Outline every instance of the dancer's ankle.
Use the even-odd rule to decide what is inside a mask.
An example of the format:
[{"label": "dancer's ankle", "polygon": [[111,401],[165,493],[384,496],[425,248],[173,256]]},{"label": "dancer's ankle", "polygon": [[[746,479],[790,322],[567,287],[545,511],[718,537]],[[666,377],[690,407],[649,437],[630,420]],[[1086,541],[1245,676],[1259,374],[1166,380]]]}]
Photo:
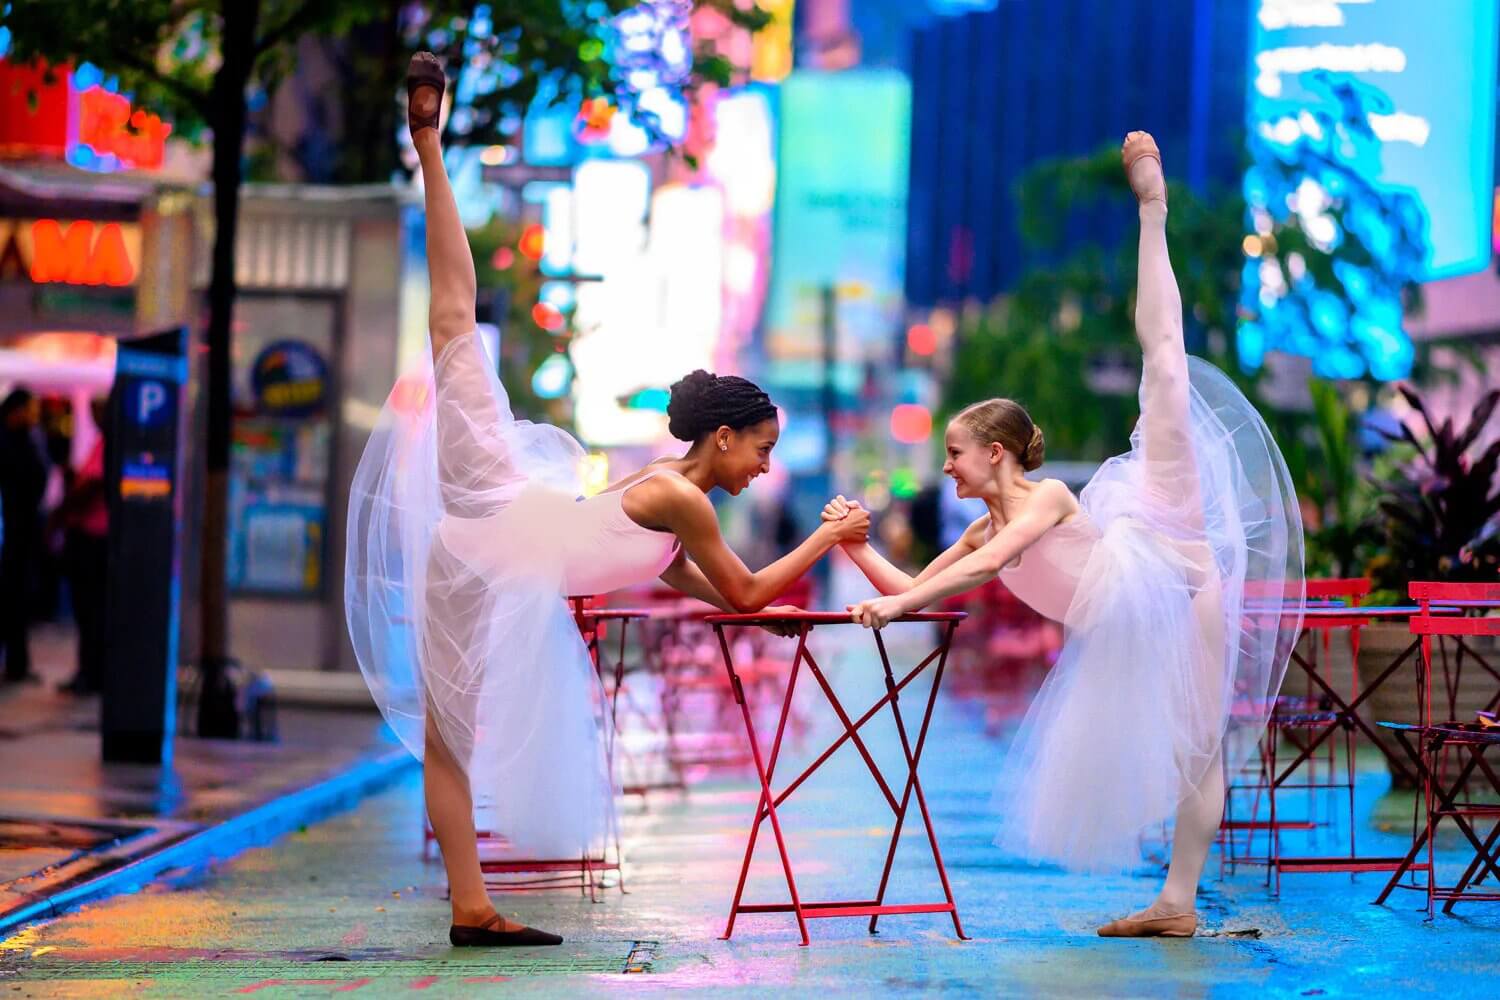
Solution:
[{"label": "dancer's ankle", "polygon": [[453,923],[460,926],[470,926],[475,927],[482,926],[493,918],[497,912],[493,906],[487,902],[477,906],[461,906],[455,902],[452,908]]},{"label": "dancer's ankle", "polygon": [[1154,915],[1169,916],[1195,913],[1195,896],[1181,898],[1163,893],[1148,908]]}]

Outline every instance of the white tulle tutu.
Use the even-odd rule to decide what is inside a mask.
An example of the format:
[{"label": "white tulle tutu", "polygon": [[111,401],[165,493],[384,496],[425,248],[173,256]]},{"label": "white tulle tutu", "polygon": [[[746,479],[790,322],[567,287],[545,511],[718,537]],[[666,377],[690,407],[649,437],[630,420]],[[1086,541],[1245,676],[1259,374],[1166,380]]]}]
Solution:
[{"label": "white tulle tutu", "polygon": [[1182,490],[1161,487],[1163,476],[1144,454],[1142,426],[1160,403],[1143,383],[1142,412],[1129,452],[1105,462],[1079,496],[1087,521],[1071,543],[1082,566],[1064,618],[1064,648],[1017,733],[1002,774],[997,803],[1004,821],[996,843],[1014,855],[1085,871],[1120,871],[1139,865],[1141,837],[1172,817],[1179,803],[1221,767],[1232,774],[1254,749],[1278,691],[1302,621],[1303,535],[1296,495],[1282,457],[1260,415],[1223,373],[1203,360],[1188,359],[1188,426],[1178,429],[1190,443],[1202,509],[1201,527]]},{"label": "white tulle tutu", "polygon": [[583,519],[596,517],[603,508],[579,501],[582,447],[555,427],[515,420],[494,370],[473,334],[450,343],[436,363],[404,377],[387,400],[355,474],[350,500],[346,573],[346,616],[354,649],[374,699],[397,736],[418,758],[424,754],[427,720],[468,774],[480,823],[498,830],[525,852],[564,858],[600,847],[613,822],[611,782],[603,759],[598,678],[566,599],[569,563],[577,558],[608,559],[597,551],[579,553]]}]

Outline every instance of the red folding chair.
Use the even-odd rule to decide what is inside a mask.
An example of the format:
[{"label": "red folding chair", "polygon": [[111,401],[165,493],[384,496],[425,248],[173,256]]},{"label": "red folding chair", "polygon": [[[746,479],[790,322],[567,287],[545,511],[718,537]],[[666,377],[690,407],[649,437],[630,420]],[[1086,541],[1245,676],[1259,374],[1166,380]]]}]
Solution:
[{"label": "red folding chair", "polygon": [[[1450,913],[1458,901],[1500,901],[1500,775],[1485,755],[1500,745],[1500,729],[1494,712],[1500,703],[1500,672],[1466,640],[1480,636],[1500,636],[1500,618],[1489,613],[1500,607],[1500,583],[1412,582],[1408,591],[1421,610],[1409,620],[1410,631],[1421,641],[1418,685],[1420,723],[1380,723],[1395,732],[1420,772],[1425,823],[1418,824],[1415,812],[1413,846],[1376,901],[1382,904],[1396,887],[1424,891],[1430,919],[1436,900],[1444,900],[1443,912]],[[1449,710],[1453,712],[1463,660],[1466,654],[1497,681],[1496,692],[1477,713],[1478,722],[1451,721],[1432,723],[1433,638],[1452,639],[1460,666],[1450,674],[1443,656]],[[1434,841],[1440,822],[1450,819],[1475,853],[1456,883],[1446,886],[1439,884]],[[1475,801],[1476,776],[1484,778],[1489,793],[1483,801]],[[1470,613],[1465,615],[1433,614],[1435,603]],[[1492,822],[1492,828],[1481,838],[1475,822]],[[1487,877],[1494,881],[1481,888]],[[1425,851],[1426,861],[1416,860]]]},{"label": "red folding chair", "polygon": [[[1293,656],[1292,672],[1283,687],[1300,686],[1301,694],[1282,693],[1274,704],[1258,753],[1239,774],[1230,778],[1221,830],[1221,874],[1242,864],[1266,866],[1268,883],[1279,893],[1282,871],[1322,872],[1359,870],[1354,820],[1357,747],[1355,728],[1324,689],[1331,684],[1333,632],[1347,631],[1352,670],[1346,704],[1360,697],[1358,658],[1362,620],[1357,618],[1307,618]],[[1333,815],[1319,816],[1318,804],[1336,792],[1343,792],[1348,804],[1349,850],[1347,857],[1293,856],[1283,851],[1282,834],[1288,831],[1309,832],[1332,825]],[[1304,581],[1307,605],[1328,608],[1355,607],[1372,591],[1369,578],[1323,578]],[[1288,818],[1283,800],[1287,792],[1298,792],[1306,801],[1303,814]],[[1341,728],[1345,765],[1339,768],[1335,742],[1326,731]],[[1237,817],[1236,801],[1248,795],[1250,802],[1246,818]],[[1255,854],[1255,844],[1259,833],[1266,834],[1265,854]],[[1250,594],[1250,599],[1284,599],[1285,595]],[[1296,683],[1299,669],[1304,683]]]},{"label": "red folding chair", "polygon": [[[623,860],[617,821],[607,835],[609,843],[600,849],[582,852],[578,857],[538,858],[517,855],[503,833],[487,830],[476,831],[481,866],[486,888],[492,891],[529,891],[577,886],[581,893],[598,903],[597,890],[611,871],[615,874],[615,887],[624,894]],[[603,599],[592,596],[569,597],[576,622],[585,641],[596,671],[600,671],[606,761],[613,777],[616,750],[615,697],[619,690],[624,662],[626,630],[630,622],[646,617],[644,612],[602,609]],[[620,654],[613,668],[613,684],[605,683],[602,666],[601,643],[606,637],[609,621],[620,624]],[[422,859],[430,859],[435,836],[424,810]]]}]

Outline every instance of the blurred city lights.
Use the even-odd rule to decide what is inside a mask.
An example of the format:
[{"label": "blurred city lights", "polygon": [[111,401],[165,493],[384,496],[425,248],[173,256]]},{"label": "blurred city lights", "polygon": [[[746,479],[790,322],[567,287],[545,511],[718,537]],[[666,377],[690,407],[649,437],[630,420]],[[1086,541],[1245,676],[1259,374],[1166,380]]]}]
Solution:
[{"label": "blurred city lights", "polygon": [[891,473],[890,489],[893,496],[899,499],[909,499],[917,494],[920,489],[920,481],[914,470],[907,468],[897,468]]},{"label": "blurred city lights", "polygon": [[550,355],[539,367],[532,377],[532,389],[537,396],[544,399],[555,399],[560,398],[567,393],[572,379],[573,369],[567,357],[561,354]]},{"label": "blurred city lights", "polygon": [[521,254],[531,260],[536,261],[541,259],[545,248],[545,229],[539,224],[531,224],[524,229],[518,244],[518,248]]},{"label": "blurred city lights", "polygon": [[564,317],[556,307],[546,302],[538,302],[533,307],[531,311],[532,320],[541,328],[552,333],[560,331],[565,323]]},{"label": "blurred city lights", "polygon": [[921,323],[911,325],[907,332],[907,342],[909,350],[914,354],[920,356],[928,356],[934,354],[937,348],[937,341],[935,333],[929,325]]},{"label": "blurred city lights", "polygon": [[593,496],[605,490],[609,484],[610,461],[606,453],[595,451],[587,454],[579,460],[579,474],[583,496]]},{"label": "blurred city lights", "polygon": [[892,437],[899,442],[906,444],[919,444],[928,440],[932,431],[932,415],[928,408],[919,404],[902,404],[893,408],[890,420],[890,428]]}]

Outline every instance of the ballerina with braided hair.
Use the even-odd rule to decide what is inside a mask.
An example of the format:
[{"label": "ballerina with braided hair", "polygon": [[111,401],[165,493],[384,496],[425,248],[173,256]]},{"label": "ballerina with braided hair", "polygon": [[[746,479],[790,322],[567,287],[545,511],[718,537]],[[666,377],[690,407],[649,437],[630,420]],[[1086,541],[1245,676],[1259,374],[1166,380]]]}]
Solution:
[{"label": "ballerina with braided hair", "polygon": [[682,456],[658,460],[591,497],[581,497],[585,452],[575,438],[550,425],[514,419],[503,387],[475,332],[475,267],[443,164],[438,127],[445,76],[435,56],[420,52],[408,70],[408,125],[420,159],[425,190],[431,374],[427,394],[392,393],[366,446],[352,485],[348,523],[346,617],[353,645],[374,700],[406,747],[423,760],[426,809],[446,866],[452,904],[451,943],[457,946],[554,945],[560,936],[511,923],[497,914],[484,885],[476,843],[476,808],[514,845],[537,857],[577,857],[600,846],[613,822],[613,790],[601,747],[598,680],[566,597],[602,594],[655,579],[726,611],[760,611],[838,544],[864,539],[869,515],[823,524],[789,554],[753,573],[724,542],[708,493],[716,487],[736,495],[768,470],[779,433],[778,412],[767,394],[746,379],[694,371],[671,387],[669,432],[690,445]]},{"label": "ballerina with braided hair", "polygon": [[[1109,938],[1195,935],[1197,883],[1222,819],[1226,773],[1234,773],[1256,745],[1281,683],[1304,608],[1302,524],[1289,473],[1264,421],[1223,372],[1184,351],[1182,306],[1166,243],[1167,190],[1157,145],[1145,132],[1132,132],[1121,149],[1125,172],[1138,201],[1140,228],[1135,326],[1143,357],[1139,418],[1128,452],[1104,462],[1077,498],[1060,480],[1025,478],[1042,463],[1045,437],[1022,406],[1008,399],[991,399],[960,411],[947,428],[944,473],[954,478],[959,496],[981,497],[989,508],[956,543],[914,578],[891,565],[865,542],[845,549],[883,596],[850,606],[854,620],[877,629],[903,614],[996,578],[1039,614],[1065,625],[1064,647],[1021,726],[1001,773],[999,845],[1025,858],[1087,871],[1129,870],[1140,863],[1140,840],[1171,820],[1173,853],[1165,882],[1151,906],[1098,928]],[[823,515],[834,521],[857,508],[838,496]]]}]

